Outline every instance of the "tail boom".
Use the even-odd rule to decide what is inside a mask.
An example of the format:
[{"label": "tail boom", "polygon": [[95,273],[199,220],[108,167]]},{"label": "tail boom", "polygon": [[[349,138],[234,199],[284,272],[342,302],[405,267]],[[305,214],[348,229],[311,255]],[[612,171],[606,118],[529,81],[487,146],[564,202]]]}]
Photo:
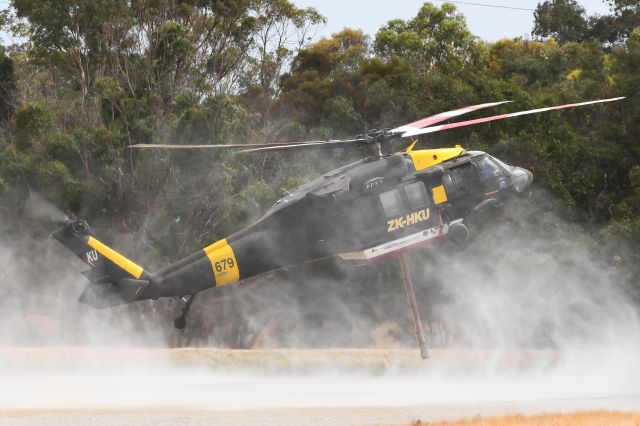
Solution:
[{"label": "tail boom", "polygon": [[91,282],[85,289],[80,298],[80,302],[99,308],[104,308],[152,297],[155,292],[154,286],[150,285],[151,275],[140,266],[108,246],[94,237],[88,224],[82,220],[68,221],[51,235],[92,268],[83,273]]},{"label": "tail boom", "polygon": [[144,272],[143,268],[135,263],[109,247],[90,235],[87,240],[87,245],[113,263],[128,273],[133,277],[137,279],[140,279]]}]

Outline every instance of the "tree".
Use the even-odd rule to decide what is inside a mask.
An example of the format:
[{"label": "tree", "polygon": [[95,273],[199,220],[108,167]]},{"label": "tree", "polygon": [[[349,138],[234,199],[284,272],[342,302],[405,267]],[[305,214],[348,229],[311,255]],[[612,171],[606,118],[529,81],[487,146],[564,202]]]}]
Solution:
[{"label": "tree", "polygon": [[[324,19],[316,10],[299,8],[290,0],[12,0],[13,8],[0,14],[0,23],[19,32],[27,42],[0,50],[0,233],[8,241],[36,231],[21,218],[27,188],[41,192],[69,213],[87,218],[101,235],[129,234],[140,262],[154,269],[195,251],[257,218],[280,194],[352,159],[361,159],[361,152],[323,151],[322,156],[289,152],[242,156],[223,151],[134,151],[127,146],[136,143],[242,143],[348,137],[373,128],[385,128],[463,106],[498,100],[515,101],[495,109],[497,113],[620,95],[629,96],[624,102],[537,115],[430,135],[420,146],[461,144],[533,170],[537,184],[550,197],[531,196],[525,223],[536,223],[548,242],[586,245],[602,259],[615,243],[636,246],[640,240],[640,73],[640,33],[637,0],[610,0],[612,14],[587,17],[578,0],[546,0],[539,5],[533,34],[542,40],[506,39],[491,43],[478,41],[454,6],[423,4],[411,20],[390,19],[372,39],[362,31],[349,28],[314,42],[311,37]],[[383,320],[376,312],[382,300],[403,301],[386,282],[398,279],[395,268],[382,267],[349,276],[350,286],[339,285],[340,276],[330,277],[336,289],[292,280],[286,292],[313,308],[319,288],[329,301],[337,294],[372,319],[372,327]],[[204,307],[204,294],[193,311],[203,324],[215,325],[218,334],[202,328],[192,343],[227,345],[224,336],[234,334],[224,310]],[[178,307],[170,301],[120,310],[136,316],[152,313],[161,321],[136,321],[140,324],[168,323]],[[548,218],[552,206],[573,223],[570,235],[556,236],[557,220]],[[348,317],[341,314],[328,321],[326,313],[319,309],[299,320],[315,324],[336,324]],[[260,318],[283,330],[294,320],[279,312]],[[51,287],[50,276],[36,273],[33,284]],[[640,267],[639,255],[629,254],[633,269]],[[41,249],[41,242],[31,242],[27,254]],[[280,344],[308,341],[287,339],[284,332]],[[242,308],[254,313],[259,301]],[[227,305],[212,296],[206,303]],[[283,272],[271,278],[275,282],[285,280]]]},{"label": "tree", "polygon": [[104,58],[115,47],[112,40],[105,36],[105,30],[109,24],[116,25],[126,20],[129,10],[125,0],[112,1],[90,0],[79,2],[71,0],[53,1],[13,0],[12,4],[15,9],[17,17],[28,20],[35,54],[55,68],[71,75],[80,88],[83,102],[83,113],[87,113],[84,104],[90,88],[97,78],[104,73]]},{"label": "tree", "polygon": [[257,2],[256,7],[259,25],[255,35],[255,46],[248,72],[243,82],[246,91],[251,91],[255,108],[260,103],[261,122],[264,129],[270,127],[271,111],[279,90],[279,81],[286,67],[290,64],[291,58],[310,43],[311,37],[318,25],[327,21],[315,8],[298,9],[294,4],[287,0],[262,0]]},{"label": "tree", "polygon": [[629,37],[636,28],[640,26],[640,3],[635,0],[607,0],[611,7],[614,14],[616,25],[622,39]]},{"label": "tree", "polygon": [[538,5],[534,14],[535,22],[532,35],[544,38],[553,37],[560,44],[571,42],[577,42],[595,39],[607,45],[619,44],[625,40],[637,26],[640,26],[640,9],[636,0],[606,0],[611,7],[613,14],[586,16],[586,10],[575,0],[547,0]]},{"label": "tree", "polygon": [[589,26],[586,14],[586,10],[575,0],[547,0],[542,3],[538,4],[534,13],[534,27],[532,31],[532,35],[542,37],[552,37],[560,44],[585,40],[589,31]]},{"label": "tree", "polygon": [[0,120],[7,121],[11,118],[12,113],[14,112],[16,100],[17,79],[15,73],[15,63],[13,59],[5,53],[0,56]]},{"label": "tree", "polygon": [[357,97],[360,64],[367,57],[369,50],[369,38],[361,31],[347,28],[337,33],[332,34],[331,38],[324,38],[300,51],[293,60],[290,73],[283,75],[281,82],[282,93],[281,104],[286,112],[292,111],[296,120],[309,127],[316,126],[322,122],[323,111],[329,114],[333,114],[337,108],[349,108],[344,101],[335,100],[331,105],[326,104],[333,96],[341,96],[351,98]]},{"label": "tree", "polygon": [[472,67],[477,66],[482,59],[483,51],[477,39],[468,29],[464,16],[456,12],[456,7],[450,3],[444,3],[440,8],[430,3],[424,3],[415,18],[407,21],[397,19],[390,21],[377,32],[374,45],[376,53],[381,57],[388,60],[394,57],[401,58],[422,71],[427,71],[437,68],[456,71],[466,66]]}]

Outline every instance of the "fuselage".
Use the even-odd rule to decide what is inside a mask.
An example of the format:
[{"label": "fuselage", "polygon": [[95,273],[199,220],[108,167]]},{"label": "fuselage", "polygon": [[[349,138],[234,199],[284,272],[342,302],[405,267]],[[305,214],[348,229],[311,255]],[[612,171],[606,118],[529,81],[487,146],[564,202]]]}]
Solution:
[{"label": "fuselage", "polygon": [[144,144],[131,146],[138,148],[242,148],[244,153],[298,148],[352,146],[365,143],[374,148],[375,156],[340,167],[295,189],[279,200],[255,223],[155,273],[146,270],[96,239],[86,222],[66,220],[52,235],[92,268],[84,274],[91,281],[80,300],[100,308],[150,298],[193,295],[210,288],[222,286],[284,267],[337,255],[344,259],[369,263],[424,245],[447,240],[464,245],[470,236],[469,228],[478,225],[501,205],[505,197],[524,192],[533,180],[533,175],[525,169],[508,165],[481,151],[466,151],[461,147],[413,151],[416,141],[404,152],[383,156],[381,147],[393,137],[410,137],[517,116],[618,100],[623,98],[612,98],[536,109],[453,123],[435,125],[454,117],[506,102],[493,102],[463,108],[435,115],[392,129],[379,130],[348,140],[238,145],[209,145],[193,146]]},{"label": "fuselage", "polygon": [[291,191],[278,201],[255,223],[152,275],[151,280],[165,295],[190,294],[215,286],[221,286],[284,267],[342,254],[361,253],[373,247],[383,247],[390,242],[406,240],[412,236],[433,232],[433,238],[417,238],[415,243],[398,247],[408,247],[446,239],[446,228],[453,222],[459,223],[487,200],[499,201],[509,194],[522,191],[532,182],[531,172],[507,165],[483,152],[469,151],[457,148],[403,152],[379,158],[364,159],[333,170]]},{"label": "fuselage", "polygon": [[80,298],[82,302],[98,307],[104,307],[146,299],[191,295],[213,287],[219,287],[282,268],[337,255],[344,259],[370,263],[424,245],[447,240],[465,243],[469,233],[466,222],[499,206],[504,197],[525,191],[534,177],[525,169],[507,165],[485,153],[455,148],[412,151],[360,160],[331,171],[293,190],[279,200],[255,223],[155,273],[148,271],[98,240],[84,221],[68,221],[52,235],[92,268],[84,274],[91,281]]}]

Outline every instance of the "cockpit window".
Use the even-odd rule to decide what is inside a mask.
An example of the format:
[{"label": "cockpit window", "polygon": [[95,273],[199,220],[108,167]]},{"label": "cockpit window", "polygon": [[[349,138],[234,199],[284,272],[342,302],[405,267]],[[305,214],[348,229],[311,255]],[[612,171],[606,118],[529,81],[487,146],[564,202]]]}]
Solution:
[{"label": "cockpit window", "polygon": [[511,173],[513,167],[507,164],[495,157],[491,157],[493,158],[491,159],[504,169],[510,173]]},{"label": "cockpit window", "polygon": [[400,192],[396,189],[382,193],[379,195],[386,217],[392,217],[397,216],[401,214],[405,211],[405,208]]},{"label": "cockpit window", "polygon": [[496,178],[503,175],[503,171],[492,161],[488,157],[484,157],[476,162],[480,173],[481,179],[484,181]]},{"label": "cockpit window", "polygon": [[404,190],[411,209],[425,206],[429,204],[429,198],[428,193],[424,184],[421,180],[417,182],[404,186]]},{"label": "cockpit window", "polygon": [[470,162],[451,169],[451,174],[458,193],[461,194],[472,193],[482,187],[481,183],[478,168],[473,162]]},{"label": "cockpit window", "polygon": [[451,174],[449,172],[445,172],[442,179],[443,184],[445,188],[446,193],[449,194],[454,194],[456,191]]}]

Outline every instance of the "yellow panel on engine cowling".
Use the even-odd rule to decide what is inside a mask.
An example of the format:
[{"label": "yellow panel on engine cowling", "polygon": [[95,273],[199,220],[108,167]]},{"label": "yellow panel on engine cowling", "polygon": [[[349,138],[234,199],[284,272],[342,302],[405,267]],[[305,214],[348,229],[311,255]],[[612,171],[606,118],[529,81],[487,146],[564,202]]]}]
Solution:
[{"label": "yellow panel on engine cowling", "polygon": [[456,157],[463,153],[464,149],[460,146],[456,146],[455,148],[443,148],[424,150],[409,151],[408,154],[410,155],[416,171],[422,170],[441,163],[445,161]]}]

